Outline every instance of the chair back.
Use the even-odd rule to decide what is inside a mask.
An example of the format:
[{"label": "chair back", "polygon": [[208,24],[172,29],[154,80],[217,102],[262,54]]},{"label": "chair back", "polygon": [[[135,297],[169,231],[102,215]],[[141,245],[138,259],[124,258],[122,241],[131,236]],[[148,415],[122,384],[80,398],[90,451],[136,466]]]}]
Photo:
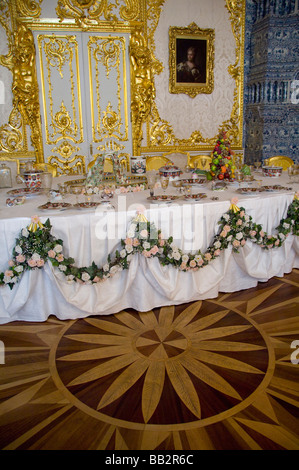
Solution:
[{"label": "chair back", "polygon": [[56,166],[53,165],[48,163],[36,163],[35,162],[34,167],[36,170],[45,171],[51,173],[53,177],[56,177],[57,175],[57,170]]},{"label": "chair back", "polygon": [[212,157],[208,155],[198,155],[196,156],[191,156],[190,159],[190,165],[193,169],[196,164],[197,164],[197,168],[202,170],[206,170],[206,171],[210,169],[210,164],[212,161]]},{"label": "chair back", "polygon": [[157,170],[158,170],[162,167],[168,164],[173,164],[173,162],[169,159],[163,156],[148,156],[146,159],[146,171]]},{"label": "chair back", "polygon": [[279,166],[283,168],[283,171],[286,171],[290,166],[294,165],[294,161],[289,157],[285,156],[282,156],[278,155],[279,156],[274,156],[269,158],[265,160],[265,164],[268,166]]}]

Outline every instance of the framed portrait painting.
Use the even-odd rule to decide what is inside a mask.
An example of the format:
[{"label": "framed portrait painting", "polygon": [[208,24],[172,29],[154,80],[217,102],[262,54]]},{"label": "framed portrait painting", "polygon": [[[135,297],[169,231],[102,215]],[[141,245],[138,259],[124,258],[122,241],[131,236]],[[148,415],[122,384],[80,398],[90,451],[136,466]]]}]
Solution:
[{"label": "framed portrait painting", "polygon": [[214,86],[214,40],[215,34],[213,29],[201,29],[194,23],[185,28],[181,27],[169,27],[169,89],[170,93],[183,93],[187,94],[191,97],[195,97],[198,93],[212,93]]}]

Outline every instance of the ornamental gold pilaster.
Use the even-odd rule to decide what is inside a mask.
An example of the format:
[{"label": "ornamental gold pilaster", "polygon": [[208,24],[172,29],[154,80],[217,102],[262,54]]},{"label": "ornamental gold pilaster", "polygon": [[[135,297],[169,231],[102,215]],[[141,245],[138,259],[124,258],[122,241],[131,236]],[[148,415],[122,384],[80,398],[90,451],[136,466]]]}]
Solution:
[{"label": "ornamental gold pilaster", "polygon": [[29,125],[31,129],[31,141],[36,150],[36,158],[37,162],[43,162],[43,150],[41,136],[40,107],[39,102],[38,87],[35,64],[35,52],[34,41],[32,33],[25,25],[20,25],[15,34],[15,47],[12,90],[14,97],[14,102],[22,115],[25,124]]},{"label": "ornamental gold pilaster", "polygon": [[131,105],[133,134],[133,151],[134,155],[138,155],[140,151],[142,136],[142,126],[150,114],[151,112],[152,104],[155,98],[155,89],[152,75],[151,66],[152,59],[150,50],[147,46],[146,40],[141,30],[137,30],[131,37],[130,49],[131,67]]}]

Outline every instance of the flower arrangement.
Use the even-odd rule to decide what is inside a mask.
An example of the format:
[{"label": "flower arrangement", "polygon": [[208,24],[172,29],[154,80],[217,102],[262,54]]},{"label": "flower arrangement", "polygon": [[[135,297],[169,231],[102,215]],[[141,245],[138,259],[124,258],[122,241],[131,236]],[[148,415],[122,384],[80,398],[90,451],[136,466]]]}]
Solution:
[{"label": "flower arrangement", "polygon": [[120,194],[124,194],[132,192],[139,192],[144,190],[147,189],[145,182],[140,184],[133,184],[124,186],[110,185],[109,186],[105,185],[92,186],[86,185],[86,186],[82,188],[82,194],[91,195],[93,194],[98,195],[104,194],[109,195],[114,194],[118,195]]},{"label": "flower arrangement", "polygon": [[8,268],[5,272],[0,273],[0,285],[7,285],[12,289],[25,270],[42,269],[47,260],[66,276],[67,283],[95,284],[110,278],[120,271],[128,269],[133,256],[138,253],[148,259],[156,257],[163,266],[170,265],[183,271],[195,271],[207,265],[231,245],[233,252],[238,252],[245,245],[248,240],[267,250],[282,246],[289,234],[299,236],[299,193],[296,193],[293,201],[288,209],[286,218],[281,220],[276,235],[269,235],[263,229],[261,224],[256,224],[243,208],[237,206],[238,198],[233,198],[229,209],[219,220],[219,230],[207,250],[203,254],[200,250],[194,254],[184,252],[176,246],[172,237],[165,239],[160,231],[140,213],[131,223],[128,229],[126,238],[121,241],[121,249],[116,251],[113,258],[109,254],[106,262],[102,267],[98,267],[94,261],[90,267],[75,267],[73,258],[66,258],[63,253],[63,241],[51,235],[51,225],[48,218],[43,225],[37,216],[33,216],[30,225],[22,230],[16,242]]},{"label": "flower arrangement", "polygon": [[213,179],[224,180],[224,179],[228,180],[234,178],[234,174],[235,166],[232,159],[233,153],[230,147],[230,144],[224,131],[220,132],[220,133],[212,154],[212,161],[210,165],[210,171],[207,175],[207,179],[211,180]]}]

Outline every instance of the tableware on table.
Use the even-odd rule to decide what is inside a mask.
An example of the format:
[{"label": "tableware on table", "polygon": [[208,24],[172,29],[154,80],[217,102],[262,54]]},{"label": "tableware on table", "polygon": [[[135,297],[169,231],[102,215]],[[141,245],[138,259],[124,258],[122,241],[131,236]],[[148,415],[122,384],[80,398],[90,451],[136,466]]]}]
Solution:
[{"label": "tableware on table", "polygon": [[11,199],[11,198],[6,199],[6,204],[8,207],[12,207],[17,205],[21,205],[25,203],[26,199],[26,196],[21,196],[23,197],[16,197]]},{"label": "tableware on table", "polygon": [[147,179],[148,187],[150,191],[150,196],[154,196],[154,189],[156,181],[156,172],[152,171],[149,172],[148,171],[146,175]]},{"label": "tableware on table", "polygon": [[52,173],[48,172],[44,172],[40,174],[41,186],[45,193],[47,193],[51,190],[53,177]]},{"label": "tableware on table", "polygon": [[153,203],[157,203],[155,204],[162,203],[170,203],[178,199],[179,197],[180,196],[172,195],[158,195],[156,196],[148,197],[147,200]]},{"label": "tableware on table", "polygon": [[195,186],[201,185],[207,182],[206,178],[191,178],[189,179],[181,179],[182,184],[185,185],[185,184]]},{"label": "tableware on table", "polygon": [[252,187],[243,187],[245,188],[240,188],[235,192],[237,192],[244,195],[259,195],[262,190],[260,189],[262,188]]},{"label": "tableware on table", "polygon": [[164,176],[160,176],[161,187],[162,187],[164,194],[164,196],[169,183],[169,177]]},{"label": "tableware on table", "polygon": [[65,197],[65,196],[68,192],[68,186],[64,183],[60,183],[62,184],[58,184],[58,190],[63,200]]},{"label": "tableware on table", "polygon": [[260,170],[259,169],[261,166],[261,161],[254,161],[254,166],[256,170]]},{"label": "tableware on table", "polygon": [[16,178],[18,183],[24,183],[26,187],[32,190],[41,188],[41,181],[40,176],[42,172],[37,170],[30,170],[23,173],[23,176],[19,175],[18,174]]},{"label": "tableware on table", "polygon": [[12,187],[12,183],[11,170],[5,163],[2,163],[0,169],[0,188],[10,188]]},{"label": "tableware on table", "polygon": [[178,179],[183,172],[182,171],[180,168],[172,164],[169,164],[159,168],[159,173],[160,177],[167,177],[171,180],[176,179]]},{"label": "tableware on table", "polygon": [[186,184],[182,186],[184,187],[183,188],[185,196],[186,197],[191,195],[191,185]]},{"label": "tableware on table", "polygon": [[68,209],[72,207],[73,206],[69,203],[63,202],[48,202],[40,206],[38,206],[38,209],[42,211],[60,211]]},{"label": "tableware on table", "polygon": [[43,192],[41,188],[36,189],[24,188],[17,188],[19,189],[14,189],[7,192],[8,195],[15,196],[20,196],[18,197],[26,196],[27,198],[32,197],[38,196],[43,194]]},{"label": "tableware on table", "polygon": [[146,157],[142,156],[132,156],[130,160],[131,162],[131,173],[134,174],[145,174],[146,172]]},{"label": "tableware on table", "polygon": [[270,166],[262,166],[263,176],[270,177],[280,177],[282,173],[283,169],[282,167]]},{"label": "tableware on table", "polygon": [[195,202],[206,198],[208,196],[204,193],[199,193],[197,194],[189,194],[185,195],[184,200],[191,202]]},{"label": "tableware on table", "polygon": [[77,203],[73,205],[74,208],[80,210],[85,210],[94,209],[99,206],[100,203],[99,202],[87,201],[85,202]]}]

